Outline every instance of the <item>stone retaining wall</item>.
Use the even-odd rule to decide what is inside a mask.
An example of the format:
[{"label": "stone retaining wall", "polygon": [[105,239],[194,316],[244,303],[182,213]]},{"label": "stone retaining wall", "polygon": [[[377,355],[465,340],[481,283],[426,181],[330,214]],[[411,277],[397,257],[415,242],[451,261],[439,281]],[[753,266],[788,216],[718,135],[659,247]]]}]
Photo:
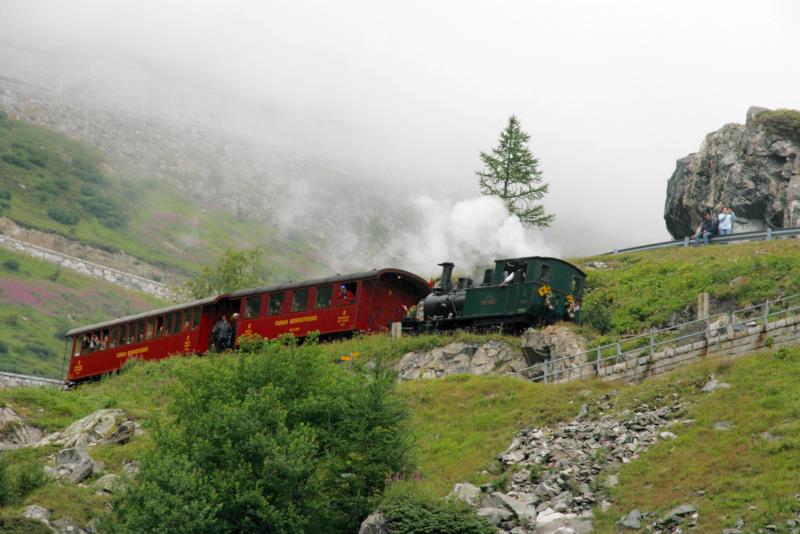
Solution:
[{"label": "stone retaining wall", "polygon": [[633,382],[670,371],[682,365],[711,356],[735,356],[797,344],[800,339],[800,317],[790,316],[767,324],[744,327],[737,330],[729,326],[722,334],[674,348],[668,348],[652,354],[646,354],[636,357],[629,355],[626,361],[600,368],[599,372],[592,366],[585,367],[582,375],[586,377],[599,375],[602,380],[612,381]]},{"label": "stone retaining wall", "polygon": [[0,390],[4,389],[8,389],[16,387],[28,386],[49,387],[63,387],[63,382],[57,380],[12,373],[0,372]]}]

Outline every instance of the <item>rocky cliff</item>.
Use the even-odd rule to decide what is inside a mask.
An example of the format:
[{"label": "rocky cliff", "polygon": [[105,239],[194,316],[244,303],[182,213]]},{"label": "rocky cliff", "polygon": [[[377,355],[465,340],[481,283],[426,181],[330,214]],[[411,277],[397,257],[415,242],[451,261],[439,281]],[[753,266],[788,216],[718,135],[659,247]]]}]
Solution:
[{"label": "rocky cliff", "polygon": [[765,108],[752,107],[748,110],[745,124],[729,124],[707,135],[697,152],[678,160],[673,174],[668,182],[664,216],[668,231],[675,239],[690,235],[700,223],[703,211],[710,210],[716,214],[724,206],[730,206],[736,214],[735,232],[762,230],[768,227],[779,228],[796,226],[800,215],[800,112],[787,110],[770,111]]}]

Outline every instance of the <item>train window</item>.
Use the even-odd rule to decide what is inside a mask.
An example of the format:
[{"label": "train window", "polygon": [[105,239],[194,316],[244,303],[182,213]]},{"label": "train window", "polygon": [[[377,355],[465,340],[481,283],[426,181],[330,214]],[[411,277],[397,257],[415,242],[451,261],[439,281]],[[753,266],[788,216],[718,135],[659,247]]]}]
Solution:
[{"label": "train window", "polygon": [[152,319],[148,319],[146,323],[145,338],[146,339],[148,340],[153,338],[154,330],[154,319],[150,318]]},{"label": "train window", "polygon": [[199,308],[195,308],[194,311],[193,317],[192,328],[195,329],[199,326],[201,318],[201,309]]},{"label": "train window", "polygon": [[270,295],[269,305],[268,310],[268,315],[276,315],[281,313],[284,296],[283,292]]},{"label": "train window", "polygon": [[126,344],[127,342],[127,331],[128,325],[120,325],[120,330],[119,337],[118,346],[122,346]]},{"label": "train window", "polygon": [[249,297],[246,301],[244,316],[246,319],[251,318],[256,318],[259,316],[261,304],[261,295],[257,296]]},{"label": "train window", "polygon": [[159,338],[163,335],[164,329],[164,320],[163,316],[160,316],[155,319],[155,325],[154,338]]},{"label": "train window", "polygon": [[339,306],[352,304],[354,300],[356,292],[356,283],[351,283],[347,284],[342,284],[338,287],[336,297],[336,305]]},{"label": "train window", "polygon": [[572,278],[571,291],[573,293],[579,293],[581,289],[581,279],[576,276]]},{"label": "train window", "polygon": [[547,263],[542,263],[540,269],[540,273],[539,278],[544,281],[548,280],[549,275],[550,267]]},{"label": "train window", "polygon": [[173,318],[172,314],[167,314],[165,317],[164,335],[170,335],[172,328],[172,324]]},{"label": "train window", "polygon": [[308,305],[308,300],[309,290],[307,289],[294,290],[293,295],[292,305],[291,312],[302,312],[306,310]]},{"label": "train window", "polygon": [[146,321],[142,320],[137,323],[137,330],[136,341],[143,341],[144,338],[145,322]]},{"label": "train window", "polygon": [[111,327],[109,338],[109,345],[108,343],[109,348],[114,348],[117,346],[119,337],[119,326]]},{"label": "train window", "polygon": [[107,329],[103,329],[100,335],[100,350],[104,350],[108,349],[109,341],[109,330]]},{"label": "train window", "polygon": [[181,313],[182,312],[178,311],[173,313],[173,318],[171,334],[175,334],[179,332],[180,331],[181,321]]},{"label": "train window", "polygon": [[73,336],[72,341],[72,353],[73,357],[80,356],[81,352],[82,342],[82,338],[79,336]]},{"label": "train window", "polygon": [[181,331],[187,331],[191,329],[192,317],[192,309],[188,309],[183,311],[183,321]]},{"label": "train window", "polygon": [[332,286],[326,286],[317,288],[314,309],[322,309],[330,307],[331,303],[332,290]]}]

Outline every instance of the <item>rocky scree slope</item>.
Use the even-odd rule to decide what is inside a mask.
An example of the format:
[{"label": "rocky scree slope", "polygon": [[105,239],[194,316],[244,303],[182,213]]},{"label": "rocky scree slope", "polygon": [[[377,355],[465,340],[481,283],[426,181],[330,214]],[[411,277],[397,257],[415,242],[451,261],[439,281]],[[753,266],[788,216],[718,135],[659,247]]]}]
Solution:
[{"label": "rocky scree slope", "polygon": [[789,110],[771,111],[765,108],[752,107],[748,110],[745,124],[728,124],[706,136],[698,151],[678,160],[674,172],[668,181],[664,217],[668,231],[675,238],[681,238],[694,232],[701,222],[703,211],[712,210],[716,215],[723,206],[731,206],[737,217],[734,231],[754,231],[772,227],[782,228],[798,226],[800,215],[800,112]]}]

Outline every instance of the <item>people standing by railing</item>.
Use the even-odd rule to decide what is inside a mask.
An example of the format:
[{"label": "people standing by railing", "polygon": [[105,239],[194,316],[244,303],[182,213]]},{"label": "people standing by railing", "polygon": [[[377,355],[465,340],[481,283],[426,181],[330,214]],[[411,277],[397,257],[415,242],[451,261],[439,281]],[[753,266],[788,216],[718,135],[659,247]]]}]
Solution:
[{"label": "people standing by railing", "polygon": [[730,207],[723,207],[722,211],[718,215],[718,223],[719,235],[722,236],[730,235],[732,232],[733,224],[736,219],[735,213],[731,209]]},{"label": "people standing by railing", "polygon": [[694,234],[692,244],[698,244],[701,237],[705,246],[709,244],[709,239],[714,232],[716,224],[708,211],[703,214],[703,220],[696,233]]}]

